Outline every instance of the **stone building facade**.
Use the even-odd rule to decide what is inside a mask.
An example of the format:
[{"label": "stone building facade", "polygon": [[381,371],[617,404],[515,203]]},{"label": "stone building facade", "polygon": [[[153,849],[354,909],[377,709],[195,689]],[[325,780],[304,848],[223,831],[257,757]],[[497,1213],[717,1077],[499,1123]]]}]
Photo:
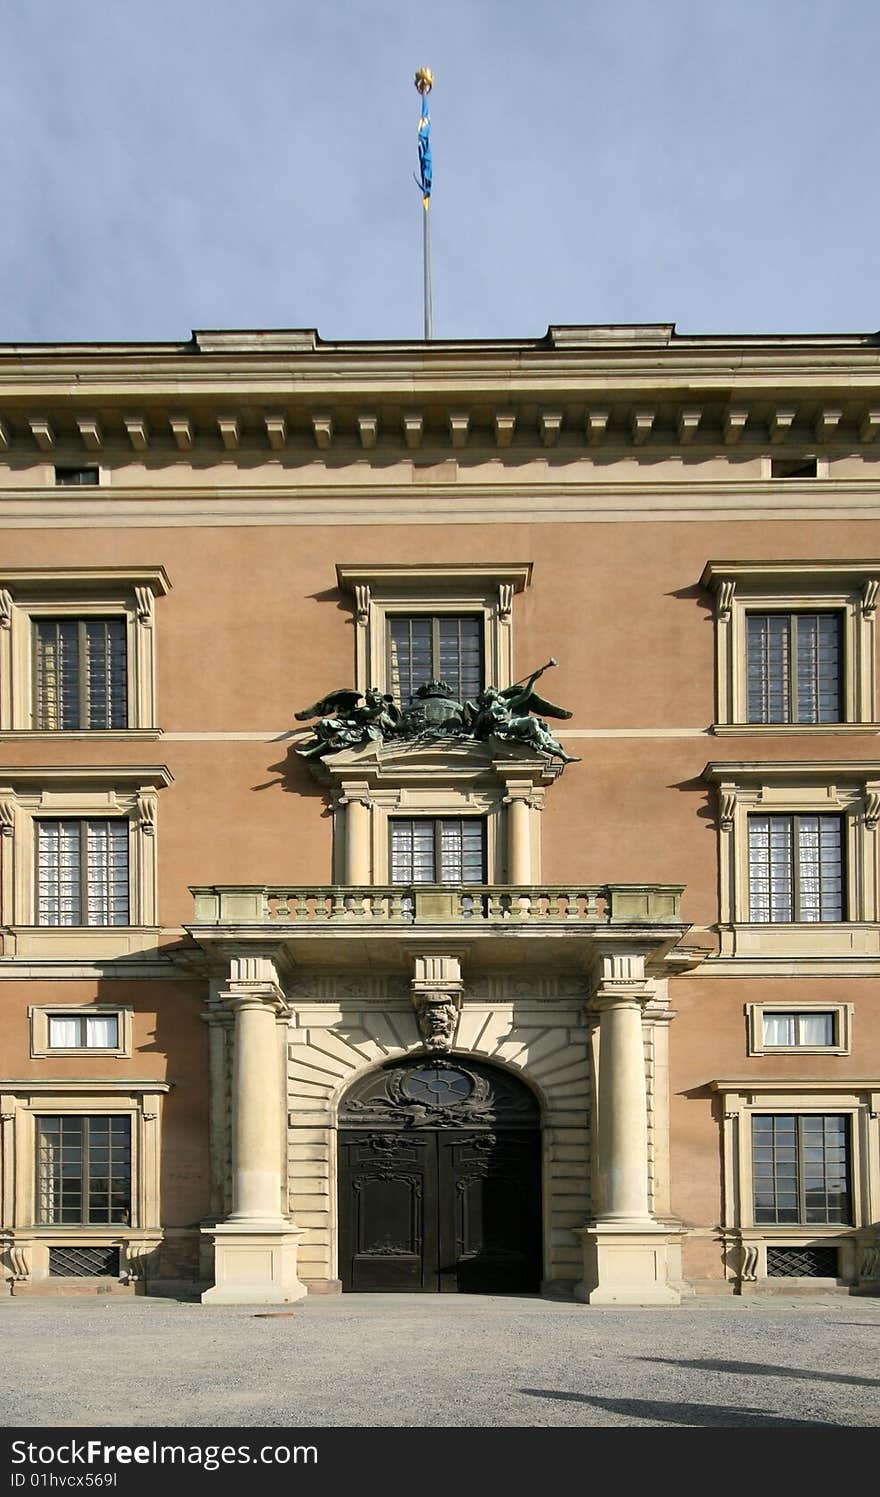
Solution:
[{"label": "stone building facade", "polygon": [[820,1287],[875,1294],[880,1288],[880,774],[876,620],[880,572],[880,336],[686,337],[665,326],[552,328],[536,341],[335,344],[308,332],[197,332],[187,344],[0,346],[0,1005],[0,1292],[200,1290],[206,1302],[287,1302],[309,1292],[542,1292],[599,1304],[676,1303],[684,1294]]}]

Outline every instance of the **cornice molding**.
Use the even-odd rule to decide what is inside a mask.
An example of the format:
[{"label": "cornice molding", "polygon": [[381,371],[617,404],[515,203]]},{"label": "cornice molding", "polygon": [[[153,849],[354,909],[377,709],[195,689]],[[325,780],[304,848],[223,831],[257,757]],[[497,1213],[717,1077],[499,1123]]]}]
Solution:
[{"label": "cornice molding", "polygon": [[166,765],[149,766],[117,764],[103,765],[68,765],[20,766],[0,766],[0,780],[5,784],[51,788],[57,785],[92,784],[103,786],[110,784],[121,784],[164,788],[174,783],[174,776]]},{"label": "cornice molding", "polygon": [[880,777],[880,759],[855,760],[834,759],[822,761],[735,761],[706,763],[701,777],[711,782],[728,781],[766,781],[793,779],[814,779],[822,781],[862,780]]},{"label": "cornice molding", "polygon": [[880,578],[880,558],[844,559],[800,558],[788,558],[775,560],[736,560],[707,562],[700,579],[700,586],[719,590],[727,582],[742,582],[751,586],[776,582],[788,584],[802,578],[824,585],[826,589],[829,583],[859,585],[869,579]]},{"label": "cornice molding", "polygon": [[0,585],[9,588],[15,594],[27,589],[35,589],[42,593],[52,590],[68,591],[72,585],[80,592],[86,589],[99,589],[124,587],[130,591],[139,587],[147,588],[156,596],[167,595],[172,585],[163,566],[146,567],[142,566],[126,567],[107,566],[91,567],[69,567],[59,566],[48,568],[26,568],[8,567],[0,568]]},{"label": "cornice molding", "polygon": [[532,562],[518,563],[469,563],[453,565],[438,563],[414,564],[336,564],[337,583],[343,590],[354,592],[360,585],[369,587],[373,595],[380,597],[389,592],[395,595],[411,591],[422,595],[425,589],[487,591],[506,583],[520,594],[531,582]]}]

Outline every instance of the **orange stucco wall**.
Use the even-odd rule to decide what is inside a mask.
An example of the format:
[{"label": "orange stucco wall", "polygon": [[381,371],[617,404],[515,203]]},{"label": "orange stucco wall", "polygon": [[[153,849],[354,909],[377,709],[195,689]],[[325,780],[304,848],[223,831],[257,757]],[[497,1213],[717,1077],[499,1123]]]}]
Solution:
[{"label": "orange stucco wall", "polygon": [[[166,733],[279,735],[261,739],[134,742],[34,741],[26,747],[28,763],[167,763],[175,780],[159,797],[159,908],[161,924],[174,928],[192,919],[190,884],[331,881],[331,828],[322,794],[285,739],[295,710],[355,678],[352,601],[335,590],[335,563],[533,562],[533,584],[514,604],[515,669],[519,675],[555,654],[561,665],[546,681],[547,693],[572,710],[574,728],[630,730],[635,736],[581,738],[568,745],[582,757],[549,792],[543,819],[543,876],[549,881],[683,882],[683,918],[707,926],[717,919],[717,838],[708,788],[699,778],[707,759],[861,759],[877,753],[873,734],[824,737],[737,738],[733,751],[707,733],[715,712],[713,611],[696,584],[709,558],[846,557],[877,553],[877,527],[869,522],[718,521],[406,525],[396,526],[210,526],[131,529],[9,530],[3,538],[7,566],[163,565],[174,587],[156,606],[159,723]],[[743,1005],[750,1001],[836,1000],[855,1003],[853,1054],[809,1060],[809,1074],[834,1080],[880,1073],[877,982],[867,979],[707,978],[696,974],[672,983],[671,1082],[672,1206],[686,1222],[709,1226],[720,1219],[719,1125],[705,1084],[714,1076],[804,1074],[798,1057],[747,1057]],[[3,1072],[17,1076],[81,1074],[79,1061],[28,1059],[27,1004],[120,1000],[135,1008],[135,1052],[129,1061],[89,1061],[91,1075],[167,1078],[162,1210],[169,1225],[193,1224],[208,1208],[206,1027],[198,1019],[203,985],[181,981],[82,982],[1,984]],[[23,763],[21,743],[0,742],[0,766]]]}]

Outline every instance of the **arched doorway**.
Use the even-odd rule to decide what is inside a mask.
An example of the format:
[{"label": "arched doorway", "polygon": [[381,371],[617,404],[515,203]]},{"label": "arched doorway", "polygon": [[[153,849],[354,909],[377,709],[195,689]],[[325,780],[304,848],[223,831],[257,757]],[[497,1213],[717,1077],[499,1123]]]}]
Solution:
[{"label": "arched doorway", "polygon": [[527,1293],[539,1290],[541,1271],[540,1118],[537,1099],[522,1081],[502,1069],[469,1058],[424,1056],[393,1063],[356,1081],[343,1100],[339,1118],[339,1176],[340,1274],[344,1291]]}]

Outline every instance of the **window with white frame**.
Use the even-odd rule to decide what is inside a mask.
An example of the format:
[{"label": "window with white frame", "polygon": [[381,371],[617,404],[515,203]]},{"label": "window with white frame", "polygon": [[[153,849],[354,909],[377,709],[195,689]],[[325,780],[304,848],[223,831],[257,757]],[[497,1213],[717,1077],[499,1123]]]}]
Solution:
[{"label": "window with white frame", "polygon": [[445,682],[460,703],[475,699],[484,686],[484,622],[481,616],[466,614],[388,614],[387,621],[388,691],[403,708],[415,701],[418,686],[436,679]]},{"label": "window with white frame", "polygon": [[880,1173],[874,1163],[880,1156],[880,1080],[825,1080],[753,1075],[747,1078],[713,1080],[709,1085],[719,1100],[718,1116],[722,1127],[723,1173],[722,1231],[728,1244],[724,1265],[728,1279],[759,1280],[781,1276],[837,1277],[849,1282],[873,1279],[873,1225],[880,1215]]},{"label": "window with white frame", "polygon": [[128,724],[127,678],[127,631],[125,618],[34,619],[34,726],[38,729],[56,730],[97,729],[125,729]]},{"label": "window with white frame", "polygon": [[450,818],[405,818],[393,817],[390,821],[391,845],[391,883],[396,884],[480,884],[486,881],[486,822],[481,818],[472,817]]},{"label": "window with white frame", "polygon": [[48,1018],[48,1046],[50,1050],[68,1049],[117,1050],[119,1045],[119,1017],[115,1014],[93,1015],[50,1014]]},{"label": "window with white frame", "polygon": [[837,921],[844,919],[844,853],[842,820],[841,816],[765,815],[750,813],[748,819],[749,919],[754,922]]},{"label": "window with white frame", "polygon": [[752,1170],[755,1225],[818,1225],[849,1224],[851,1220],[849,1117],[838,1113],[755,1113],[751,1117],[752,1141]]},{"label": "window with white frame", "polygon": [[[170,1088],[168,1082],[127,1078],[89,1080],[80,1075],[63,1080],[32,1076],[25,1082],[6,1081],[3,1086],[4,1127],[0,1131],[0,1178],[3,1182],[3,1228],[17,1278],[40,1282],[59,1272],[70,1273],[69,1259],[81,1260],[72,1272],[82,1274],[84,1259],[93,1262],[84,1272],[103,1274],[102,1257],[114,1258],[117,1270],[133,1272],[140,1254],[151,1251],[161,1242],[161,1133],[163,1101]],[[54,1260],[68,1259],[67,1268]]]},{"label": "window with white frame", "polygon": [[122,819],[78,820],[38,820],[35,824],[37,841],[36,860],[37,892],[36,924],[42,926],[101,926],[129,924],[129,822]]},{"label": "window with white frame", "polygon": [[782,760],[764,763],[709,763],[703,777],[717,787],[721,955],[858,956],[880,955],[878,885],[878,822],[880,818],[880,765],[877,761],[817,762]]},{"label": "window with white frame", "polygon": [[843,615],[835,612],[759,612],[748,610],[746,614],[747,666],[747,721],[751,724],[805,724],[836,723],[842,720]]},{"label": "window with white frame", "polygon": [[877,724],[876,641],[876,611],[880,587],[880,561],[786,560],[778,561],[710,561],[704,569],[700,583],[716,595],[716,701],[714,731],[839,732]]},{"label": "window with white frame", "polygon": [[0,862],[0,924],[4,925],[6,954],[43,955],[83,950],[86,939],[93,954],[122,955],[149,947],[148,929],[157,923],[158,790],[173,780],[166,766],[96,765],[6,769],[0,784],[0,831],[4,856]]},{"label": "window with white frame", "polygon": [[35,1058],[61,1054],[86,1054],[128,1056],[132,1050],[132,1009],[125,1005],[91,1004],[84,1007],[65,1005],[32,1005],[29,1009],[31,1038],[31,1055]]},{"label": "window with white frame", "polygon": [[157,727],[155,688],[155,600],[169,591],[170,582],[162,567],[128,568],[98,567],[94,568],[10,569],[0,572],[0,731],[60,733],[155,732]]},{"label": "window with white frame", "polygon": [[37,1222],[46,1225],[130,1225],[132,1218],[132,1140],[131,1117],[124,1114],[65,1114],[38,1115],[35,1119],[37,1158]]},{"label": "window with white frame", "polygon": [[748,1022],[748,1052],[753,1055],[786,1052],[847,1054],[851,1047],[852,1004],[831,1001],[827,1003],[757,1003],[745,1005]]}]

